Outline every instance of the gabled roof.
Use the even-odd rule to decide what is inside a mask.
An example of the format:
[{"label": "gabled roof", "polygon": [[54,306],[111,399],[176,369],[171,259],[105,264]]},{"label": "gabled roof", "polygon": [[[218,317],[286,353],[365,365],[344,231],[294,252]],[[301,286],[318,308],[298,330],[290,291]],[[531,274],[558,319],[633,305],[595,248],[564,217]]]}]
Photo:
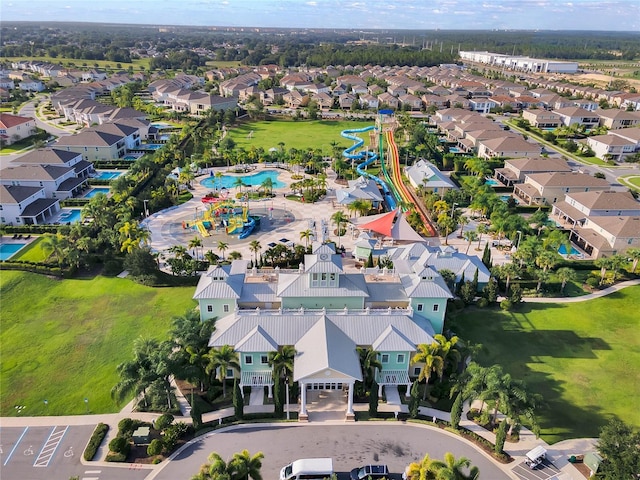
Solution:
[{"label": "gabled roof", "polygon": [[362,380],[362,376],[359,359],[355,349],[356,343],[331,321],[326,316],[322,316],[295,345],[297,353],[294,365],[294,382],[330,369],[330,374],[338,373],[356,380]]},{"label": "gabled roof", "polygon": [[[230,266],[210,266],[206,274],[201,275],[193,297],[193,299],[219,299],[226,298],[237,299],[241,296],[244,284],[244,274],[230,274],[229,270]],[[222,276],[223,280],[212,280],[216,277],[221,278]]]},{"label": "gabled roof", "polygon": [[269,352],[278,350],[278,344],[273,339],[260,325],[256,325],[240,342],[235,345],[234,349],[239,352]]},{"label": "gabled roof", "polygon": [[415,351],[415,345],[404,335],[393,326],[389,325],[372,344],[372,348],[377,351]]},{"label": "gabled roof", "polygon": [[29,117],[25,117],[13,115],[5,113],[0,113],[0,128],[8,129],[34,120],[33,118]]},{"label": "gabled roof", "polygon": [[13,185],[0,185],[0,204],[16,204],[20,203],[44,188],[42,187],[19,186]]},{"label": "gabled roof", "polygon": [[65,165],[72,160],[82,156],[80,153],[67,151],[53,148],[42,148],[40,149],[33,150],[23,155],[12,161],[12,164],[18,164],[22,165],[26,164],[57,165]]},{"label": "gabled roof", "polygon": [[306,297],[310,296],[321,297],[367,297],[369,296],[365,280],[363,275],[359,273],[350,273],[338,275],[338,287],[310,287],[309,275],[287,274],[280,274],[277,293],[278,297]]}]

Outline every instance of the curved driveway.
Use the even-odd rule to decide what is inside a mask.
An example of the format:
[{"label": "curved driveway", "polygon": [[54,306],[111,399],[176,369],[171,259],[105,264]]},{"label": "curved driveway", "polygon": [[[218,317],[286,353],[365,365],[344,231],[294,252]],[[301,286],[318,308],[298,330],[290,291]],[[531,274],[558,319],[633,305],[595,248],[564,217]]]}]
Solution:
[{"label": "curved driveway", "polygon": [[[262,473],[264,480],[274,480],[278,478],[280,468],[298,458],[323,457],[333,457],[336,472],[347,472],[351,469],[366,463],[386,463],[396,479],[408,463],[421,459],[426,454],[441,460],[446,452],[452,452],[457,457],[466,456],[480,469],[482,479],[500,480],[514,478],[505,472],[485,454],[457,436],[436,428],[408,423],[367,422],[350,424],[292,424],[246,425],[234,427],[209,434],[178,452],[160,469],[148,476],[146,480],[174,480],[180,478],[188,478],[196,474],[211,452],[218,452],[226,461],[235,453],[247,448],[252,455],[261,450],[264,454]],[[505,465],[507,470],[514,465]]]}]

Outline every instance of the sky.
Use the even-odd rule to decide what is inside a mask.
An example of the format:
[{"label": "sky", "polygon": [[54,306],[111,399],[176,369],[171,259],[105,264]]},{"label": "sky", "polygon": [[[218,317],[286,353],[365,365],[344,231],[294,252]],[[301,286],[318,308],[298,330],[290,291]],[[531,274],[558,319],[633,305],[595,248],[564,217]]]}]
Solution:
[{"label": "sky", "polygon": [[1,0],[0,5],[0,21],[66,21],[138,24],[255,27],[380,29],[454,29],[595,30],[640,31],[640,0],[368,0],[101,0]]}]

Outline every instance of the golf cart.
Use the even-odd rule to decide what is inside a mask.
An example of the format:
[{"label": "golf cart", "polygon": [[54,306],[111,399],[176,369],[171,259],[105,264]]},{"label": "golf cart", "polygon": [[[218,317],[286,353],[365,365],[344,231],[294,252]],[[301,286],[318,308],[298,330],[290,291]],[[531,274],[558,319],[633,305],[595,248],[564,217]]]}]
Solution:
[{"label": "golf cart", "polygon": [[545,461],[547,450],[541,446],[537,446],[526,454],[526,458],[525,462],[527,466],[531,469],[535,469]]}]

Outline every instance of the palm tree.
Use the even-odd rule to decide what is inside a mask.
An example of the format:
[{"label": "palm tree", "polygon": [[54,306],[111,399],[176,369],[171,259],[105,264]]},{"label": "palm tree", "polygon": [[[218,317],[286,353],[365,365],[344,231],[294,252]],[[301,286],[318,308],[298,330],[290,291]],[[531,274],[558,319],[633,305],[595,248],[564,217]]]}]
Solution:
[{"label": "palm tree", "polygon": [[244,181],[243,183],[242,177],[237,177],[234,182],[233,186],[237,188],[238,188],[240,194],[242,191],[242,187],[245,186]]},{"label": "palm tree", "polygon": [[[471,466],[471,461],[465,457],[456,458],[452,453],[446,452],[444,456],[444,461],[436,473],[436,480],[478,480],[480,472],[477,466]],[[468,473],[465,472],[468,468]]]},{"label": "palm tree", "polygon": [[600,282],[601,286],[604,283],[607,271],[614,267],[614,263],[610,257],[603,257],[595,260],[595,266],[600,268],[601,278]]},{"label": "palm tree", "polygon": [[575,270],[568,267],[563,267],[556,270],[556,274],[561,281],[562,282],[561,286],[560,293],[563,294],[565,286],[568,281],[574,281],[577,276]]},{"label": "palm tree", "polygon": [[626,256],[633,261],[632,266],[631,273],[635,274],[638,264],[640,261],[640,248],[631,248],[626,251]]},{"label": "palm tree", "polygon": [[261,184],[261,186],[264,190],[265,194],[270,196],[272,193],[274,183],[271,177],[267,177]]},{"label": "palm tree", "polygon": [[225,259],[225,252],[229,247],[230,246],[226,243],[221,241],[219,241],[217,245],[217,250],[221,252],[222,254],[222,261],[226,260]]},{"label": "palm tree", "polygon": [[618,271],[622,269],[626,266],[627,262],[627,258],[624,256],[619,254],[615,254],[610,257],[612,264],[611,268],[613,272],[613,280],[615,281],[617,277]]},{"label": "palm tree", "polygon": [[463,235],[464,239],[468,241],[468,244],[466,249],[465,254],[468,254],[469,249],[472,242],[476,240],[478,236],[475,230],[468,230],[463,233]]},{"label": "palm tree", "polygon": [[550,273],[545,270],[540,270],[536,272],[536,276],[538,281],[536,288],[536,292],[539,292],[541,288],[542,284],[548,282],[550,278]]},{"label": "palm tree", "polygon": [[456,274],[452,271],[448,269],[441,269],[443,270],[439,270],[439,272],[441,276],[450,290],[454,292],[455,288],[456,278]]},{"label": "palm tree", "polygon": [[[432,346],[443,360],[445,366],[448,364],[455,371],[461,359],[461,352],[455,347],[459,340],[459,339],[456,335],[448,339],[443,334],[435,334]],[[442,381],[444,370],[438,372],[439,380]]]},{"label": "palm tree", "polygon": [[419,382],[425,379],[425,388],[423,392],[423,400],[426,400],[426,392],[428,383],[431,376],[432,372],[436,372],[440,378],[444,369],[444,359],[439,355],[438,348],[434,345],[421,344],[417,346],[417,352],[411,360],[411,364],[424,363],[419,375],[418,380]]},{"label": "palm tree", "polygon": [[219,256],[212,251],[213,250],[208,250],[204,255],[204,259],[208,261],[210,265],[216,264],[219,260]]},{"label": "palm tree", "polygon": [[537,265],[545,272],[549,269],[554,267],[560,260],[559,256],[556,251],[542,250],[538,255],[535,260]]},{"label": "palm tree", "polygon": [[262,466],[262,461],[264,457],[263,453],[259,452],[252,456],[246,449],[241,452],[234,454],[232,459],[229,464],[233,472],[232,476],[232,480],[249,480],[250,477],[253,480],[262,480],[262,478],[260,470]]},{"label": "palm tree", "polygon": [[487,233],[488,229],[486,225],[481,223],[477,225],[476,230],[478,234],[478,244],[476,250],[478,251],[480,250],[480,246],[483,234]]},{"label": "palm tree", "polygon": [[420,462],[413,462],[409,464],[405,472],[407,480],[435,480],[437,472],[444,467],[444,463],[431,458],[427,453]]},{"label": "palm tree", "polygon": [[331,216],[331,220],[336,224],[339,242],[339,246],[341,247],[341,228],[342,224],[346,223],[348,219],[347,218],[342,211],[338,210]]},{"label": "palm tree", "polygon": [[232,251],[231,253],[230,251],[229,258],[231,260],[238,260],[242,259],[242,253],[238,251]]},{"label": "palm tree", "polygon": [[511,279],[515,277],[520,274],[520,268],[515,263],[511,262],[501,265],[502,266],[497,266],[493,269],[492,273],[499,278],[505,280],[505,295],[508,295],[510,283]]},{"label": "palm tree", "polygon": [[55,258],[59,266],[62,266],[65,261],[69,244],[67,239],[60,233],[54,234],[46,234],[42,241],[42,250],[53,258]]},{"label": "palm tree", "polygon": [[296,354],[297,353],[294,347],[289,345],[283,345],[285,346],[280,346],[278,350],[273,352],[269,352],[268,359],[269,364],[273,369],[273,379],[283,377],[289,380],[293,374],[294,362]]},{"label": "palm tree", "polygon": [[363,348],[365,347],[357,347],[356,350],[359,357],[363,380],[363,382],[365,389],[369,389],[375,380],[376,370],[382,369],[382,364],[379,359],[379,353],[371,347]]},{"label": "palm tree", "polygon": [[237,352],[229,345],[224,345],[217,349],[212,349],[207,356],[209,362],[206,369],[208,374],[217,371],[219,380],[221,381],[223,388],[223,397],[226,397],[226,378],[228,369],[240,370]]},{"label": "palm tree", "polygon": [[308,249],[309,241],[309,240],[313,238],[314,234],[312,230],[311,229],[307,229],[305,230],[300,232],[300,240],[305,240],[305,245]]},{"label": "palm tree", "polygon": [[261,245],[259,241],[258,240],[254,240],[250,242],[249,248],[252,253],[253,251],[254,257],[254,264],[257,268],[257,262],[258,264],[257,258],[257,254],[260,250],[261,249]]},{"label": "palm tree", "polygon": [[194,256],[197,258],[195,259],[199,258],[197,248],[203,246],[202,240],[198,237],[197,236],[190,240],[188,244],[188,248],[190,248],[194,250]]}]

